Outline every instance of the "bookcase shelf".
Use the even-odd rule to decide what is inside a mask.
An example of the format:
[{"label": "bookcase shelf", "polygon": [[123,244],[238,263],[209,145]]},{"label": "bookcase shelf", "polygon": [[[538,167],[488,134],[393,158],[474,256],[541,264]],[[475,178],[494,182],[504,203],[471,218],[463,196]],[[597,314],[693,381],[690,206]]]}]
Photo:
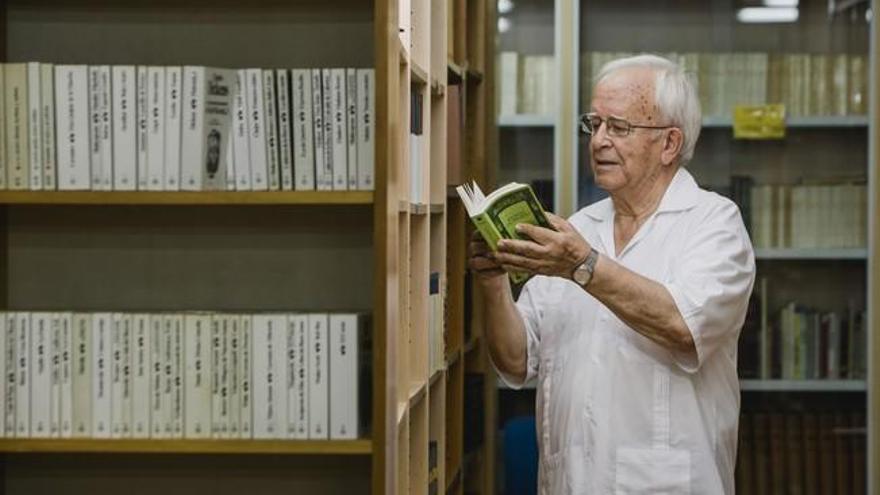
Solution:
[{"label": "bookcase shelf", "polygon": [[300,455],[370,455],[373,451],[371,439],[363,439],[343,441],[310,440],[221,440],[207,439],[203,440],[185,439],[164,440],[96,439],[0,439],[0,453],[85,453],[156,454],[277,454]]},{"label": "bookcase shelf", "polygon": [[554,127],[556,119],[554,115],[530,114],[515,114],[513,115],[502,115],[497,117],[497,120],[499,127]]},{"label": "bookcase shelf", "polygon": [[0,196],[0,204],[13,205],[19,204],[68,205],[80,204],[85,205],[372,205],[374,200],[374,193],[370,191],[317,191],[263,192],[157,192],[139,191],[135,192],[61,191],[46,192],[12,191],[1,191]]},{"label": "bookcase shelf", "polygon": [[465,74],[465,70],[459,65],[451,60],[447,61],[447,76],[449,84],[461,84],[464,78]]},{"label": "bookcase shelf", "polygon": [[865,248],[826,248],[804,249],[755,249],[755,257],[760,260],[866,260],[868,256],[868,250]]},{"label": "bookcase shelf", "polygon": [[[867,116],[863,115],[847,115],[845,116],[806,116],[790,117],[786,119],[786,127],[793,128],[833,128],[842,127],[863,128],[868,126],[869,120]],[[733,122],[731,117],[710,117],[703,118],[703,128],[732,128]]]},{"label": "bookcase shelf", "polygon": [[425,85],[429,83],[429,79],[427,71],[416,62],[412,60],[410,64],[413,81],[420,84]]}]

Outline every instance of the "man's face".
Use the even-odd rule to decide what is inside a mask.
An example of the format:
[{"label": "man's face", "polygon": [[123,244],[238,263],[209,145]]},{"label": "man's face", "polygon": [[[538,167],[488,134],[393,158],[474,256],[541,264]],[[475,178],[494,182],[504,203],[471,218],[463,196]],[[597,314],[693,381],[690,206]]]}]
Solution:
[{"label": "man's face", "polygon": [[[591,166],[598,186],[610,192],[619,192],[635,187],[643,181],[659,172],[665,131],[649,129],[632,129],[628,136],[610,136],[605,123],[591,135],[590,143],[591,153]],[[625,119],[632,124],[647,125],[664,125],[668,122],[659,122],[659,113],[654,100],[654,75],[649,69],[621,69],[609,75],[595,87],[591,104],[591,112],[595,112],[604,119],[611,116]]]}]

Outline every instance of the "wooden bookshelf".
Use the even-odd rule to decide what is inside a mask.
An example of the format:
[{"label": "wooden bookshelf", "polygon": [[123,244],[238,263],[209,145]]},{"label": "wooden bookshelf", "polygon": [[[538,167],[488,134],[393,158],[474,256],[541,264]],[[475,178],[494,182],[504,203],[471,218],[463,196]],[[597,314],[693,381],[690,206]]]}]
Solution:
[{"label": "wooden bookshelf", "polygon": [[106,440],[94,439],[1,439],[0,444],[0,453],[84,453],[129,454],[261,454],[318,455],[371,455],[373,444],[370,439],[341,441],[244,440],[204,440],[182,439],[168,440],[110,439]]},{"label": "wooden bookshelf", "polygon": [[0,205],[186,205],[373,205],[374,192],[370,191],[348,191],[342,192],[326,191],[220,192],[154,192],[144,191],[136,192],[56,191],[49,192],[4,191],[0,193]]}]

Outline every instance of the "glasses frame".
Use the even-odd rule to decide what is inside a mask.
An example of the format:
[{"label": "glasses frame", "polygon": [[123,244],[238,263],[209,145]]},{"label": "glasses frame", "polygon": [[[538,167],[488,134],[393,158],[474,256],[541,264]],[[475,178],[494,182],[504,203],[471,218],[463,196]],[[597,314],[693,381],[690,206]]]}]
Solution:
[{"label": "glasses frame", "polygon": [[[618,137],[626,137],[633,133],[633,129],[649,129],[660,130],[678,127],[673,125],[661,126],[654,126],[650,125],[634,124],[625,119],[617,117],[611,116],[604,118],[597,113],[593,112],[589,112],[579,116],[579,126],[581,131],[586,134],[592,136],[604,123],[606,126],[606,132],[609,136]],[[621,135],[620,131],[611,131],[617,128],[608,124],[613,121],[616,125],[623,124],[627,129]],[[599,118],[599,125],[592,131],[589,122],[594,118]]]}]

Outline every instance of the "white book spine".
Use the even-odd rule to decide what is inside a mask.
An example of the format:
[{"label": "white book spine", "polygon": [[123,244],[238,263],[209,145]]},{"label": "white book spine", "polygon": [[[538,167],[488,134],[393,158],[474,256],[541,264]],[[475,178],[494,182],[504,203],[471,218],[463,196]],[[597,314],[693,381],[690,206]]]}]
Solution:
[{"label": "white book spine", "polygon": [[166,81],[165,80],[165,67],[149,66],[148,71],[148,110],[149,114],[147,139],[148,147],[147,155],[148,171],[148,190],[157,191],[163,190],[165,186],[165,180],[164,176],[165,168],[165,113],[167,108],[165,100]]},{"label": "white book spine", "polygon": [[268,186],[268,174],[267,151],[265,131],[265,113],[262,69],[246,69],[248,97],[248,109],[250,113],[250,128],[249,147],[251,170],[251,184],[253,190],[266,190]]},{"label": "white book spine", "polygon": [[165,151],[164,168],[165,190],[176,191],[180,189],[181,160],[181,132],[182,112],[181,103],[183,84],[182,67],[172,66],[165,69],[166,88],[165,93],[166,108],[165,119]]},{"label": "white book spine", "polygon": [[6,98],[5,65],[0,62],[0,190],[7,190],[7,169],[6,124]]},{"label": "white book spine", "polygon": [[16,372],[16,438],[30,438],[30,364],[31,360],[30,351],[31,343],[30,314],[23,312],[15,312],[16,350],[17,365]]},{"label": "white book spine", "polygon": [[30,169],[29,174],[29,184],[31,190],[43,190],[43,166],[42,151],[41,98],[42,90],[40,81],[41,77],[40,62],[28,62],[27,67],[27,87],[28,137],[28,149]]},{"label": "white book spine", "polygon": [[131,418],[132,412],[130,362],[131,350],[131,335],[132,315],[123,313],[114,313],[112,325],[111,407],[112,414],[111,433],[112,438],[131,438]]},{"label": "white book spine", "polygon": [[210,366],[211,316],[207,314],[188,314],[185,318],[185,347],[186,357],[185,361],[186,371],[184,380],[186,389],[184,410],[185,414],[185,438],[210,438],[211,409]]},{"label": "white book spine", "polygon": [[347,110],[346,69],[331,69],[332,85],[331,111],[332,121],[333,186],[334,190],[348,190],[347,151],[348,147],[347,124]]},{"label": "white book spine", "polygon": [[293,69],[291,73],[292,135],[294,178],[294,189],[299,190],[315,190],[315,171],[314,148],[314,126],[312,116],[312,82],[311,71],[307,69]]},{"label": "white book spine", "polygon": [[92,436],[96,438],[108,438],[112,435],[110,428],[112,417],[111,388],[110,384],[111,340],[112,315],[108,313],[94,313],[92,320],[93,361],[92,374]]},{"label": "white book spine", "polygon": [[241,409],[240,390],[240,379],[239,375],[240,365],[240,351],[241,319],[239,315],[228,315],[227,319],[229,322],[227,353],[228,357],[227,361],[228,365],[228,394],[229,424],[228,429],[230,438],[240,438],[240,413]]},{"label": "white book spine", "polygon": [[290,315],[288,322],[287,344],[288,356],[287,364],[288,394],[288,420],[287,437],[295,439],[307,439],[309,435],[308,420],[308,401],[306,367],[306,360],[308,325],[308,315]]},{"label": "white book spine", "polygon": [[235,151],[234,147],[235,141],[234,132],[235,118],[234,114],[235,106],[233,102],[232,110],[233,114],[232,119],[232,126],[229,131],[229,135],[225,142],[226,170],[226,191],[234,191],[236,188],[236,172],[234,167],[235,161]]},{"label": "white book spine", "polygon": [[151,347],[152,341],[151,337],[150,314],[138,313],[133,316],[132,332],[133,332],[131,349],[132,375],[132,437],[137,438],[150,438],[151,391],[150,387],[151,377]]},{"label": "white book spine", "polygon": [[211,372],[211,437],[216,438],[222,438],[223,432],[223,428],[220,421],[221,417],[222,401],[222,384],[221,380],[222,368],[222,337],[223,315],[219,314],[212,315],[211,326],[210,368]]},{"label": "white book spine", "polygon": [[[58,173],[58,190],[86,190],[90,188],[90,160],[88,94],[88,74],[87,67],[83,65],[57,65],[55,70],[56,116]],[[7,102],[7,112],[9,107]]]},{"label": "white book spine", "polygon": [[136,82],[135,67],[131,65],[125,66],[112,66],[112,99],[113,147],[113,190],[128,191],[135,190],[137,186],[137,127],[135,102],[136,98]]},{"label": "white book spine", "polygon": [[136,79],[135,110],[137,126],[136,131],[137,167],[136,173],[138,190],[148,190],[148,148],[149,109],[148,90],[149,84],[148,71],[148,67],[144,66],[137,66],[136,71]]},{"label": "white book spine", "polygon": [[[7,434],[6,429],[6,422],[5,417],[8,398],[6,362],[7,364],[8,320],[8,313],[0,310],[0,369],[4,374],[4,382],[0,388],[0,411],[3,411],[4,418],[0,422],[0,437],[14,436],[14,434]],[[0,79],[2,79],[2,74],[0,74]]]},{"label": "white book spine", "polygon": [[283,315],[257,315],[253,316],[254,340],[254,438],[282,438],[285,417],[281,412],[286,410],[286,404],[279,404],[283,396],[282,390],[285,386],[281,378],[284,374],[284,359],[285,319]]},{"label": "white book spine", "polygon": [[240,348],[241,352],[240,367],[238,375],[240,380],[240,402],[241,406],[240,417],[240,434],[242,438],[250,439],[253,435],[253,410],[252,406],[253,388],[253,338],[252,315],[246,314],[241,316],[241,337]]},{"label": "white book spine", "polygon": [[72,342],[73,362],[72,390],[73,400],[72,414],[73,420],[73,437],[92,437],[92,370],[93,366],[92,357],[93,353],[92,336],[92,315],[87,313],[74,313],[73,318],[73,338]]},{"label": "white book spine", "polygon": [[359,422],[358,413],[358,374],[359,338],[358,315],[354,314],[337,314],[330,316],[329,338],[330,368],[330,383],[329,387],[330,399],[329,409],[330,417],[330,438],[335,439],[357,439]]},{"label": "white book spine", "polygon": [[204,116],[205,98],[205,67],[185,66],[183,70],[183,93],[185,102],[183,109],[181,164],[181,190],[198,191],[203,189],[201,169],[201,164],[203,153]]},{"label": "white book spine", "polygon": [[6,148],[7,184],[9,189],[16,190],[26,190],[30,188],[30,181],[28,125],[28,75],[27,64],[21,63],[5,64],[5,105],[7,125],[6,134]]},{"label": "white book spine", "polygon": [[103,176],[103,166],[101,149],[102,141],[100,137],[101,129],[101,81],[100,66],[88,66],[88,79],[89,97],[88,101],[89,121],[89,135],[90,151],[91,173],[91,190],[101,190],[101,183]]},{"label": "white book spine", "polygon": [[358,188],[364,190],[374,190],[374,184],[374,80],[375,74],[374,69],[358,69],[357,74],[359,85],[357,93],[358,103],[358,138],[357,142],[358,154],[357,164],[358,170]]},{"label": "white book spine", "polygon": [[333,69],[321,69],[322,85],[322,101],[324,141],[323,145],[324,165],[324,169],[321,173],[327,186],[327,189],[333,189],[335,184],[334,179],[335,166],[334,159],[337,156],[334,152],[334,123],[335,119],[333,102],[334,100]]},{"label": "white book spine", "polygon": [[247,78],[245,69],[238,69],[236,73],[236,83],[235,88],[233,130],[234,167],[236,178],[236,189],[242,191],[252,190],[249,146],[250,126],[251,121],[248,110],[248,101]]},{"label": "white book spine", "polygon": [[113,176],[112,105],[112,79],[110,66],[106,65],[99,66],[100,90],[99,96],[100,110],[100,123],[99,132],[101,160],[102,166],[100,182],[100,189],[106,191],[112,190],[114,181]]},{"label": "white book spine", "polygon": [[162,357],[162,374],[161,383],[162,405],[161,416],[162,421],[161,425],[163,438],[173,438],[174,363],[174,314],[164,314],[162,321],[162,341],[161,345]]},{"label": "white book spine", "polygon": [[4,337],[5,343],[4,351],[5,355],[4,362],[4,393],[5,397],[4,412],[4,425],[3,429],[7,437],[16,437],[17,389],[17,322],[16,313],[8,312],[3,314],[6,326]]},{"label": "white book spine", "polygon": [[150,347],[151,363],[150,386],[150,438],[164,438],[164,424],[165,420],[163,387],[164,381],[164,335],[163,314],[151,314],[150,319]]},{"label": "white book spine", "polygon": [[30,367],[31,403],[30,407],[31,415],[31,437],[45,438],[49,436],[51,384],[50,364],[51,318],[51,313],[36,312],[31,314],[31,350]]},{"label": "white book spine", "polygon": [[73,380],[74,368],[73,351],[74,329],[73,317],[71,313],[59,313],[60,335],[59,339],[60,347],[60,390],[59,394],[60,406],[60,437],[69,438],[73,436],[74,425],[73,408]]},{"label": "white book spine", "polygon": [[41,89],[41,96],[40,100],[41,112],[40,120],[41,124],[41,136],[43,171],[43,190],[57,190],[56,142],[55,133],[54,64],[48,63],[42,63],[40,67],[41,71],[40,83]]},{"label": "white book spine", "polygon": [[229,350],[231,326],[229,315],[222,315],[221,320],[220,329],[218,358],[219,362],[218,391],[218,406],[216,419],[218,427],[218,438],[230,438],[230,412],[229,390],[230,380],[230,365],[229,360],[230,354]]},{"label": "white book spine", "polygon": [[49,403],[50,407],[49,416],[49,436],[56,438],[61,437],[61,418],[62,358],[63,349],[62,344],[62,323],[63,313],[55,313],[51,315],[50,324],[50,345],[49,349],[50,383]]},{"label": "white book spine", "polygon": [[171,397],[169,410],[170,424],[171,430],[169,435],[173,438],[183,438],[184,434],[184,386],[183,382],[184,366],[184,316],[180,313],[172,315],[171,367]]},{"label": "white book spine", "polygon": [[276,89],[278,113],[278,143],[281,180],[281,188],[284,190],[293,190],[293,168],[291,134],[290,93],[289,73],[288,69],[277,69],[276,73],[277,85]]},{"label": "white book spine", "polygon": [[332,171],[328,176],[327,157],[325,151],[325,134],[324,113],[323,78],[321,69],[311,69],[312,89],[312,111],[313,133],[313,149],[315,182],[317,190],[332,190]]},{"label": "white book spine", "polygon": [[263,88],[264,106],[265,110],[264,117],[268,173],[267,178],[268,190],[280,190],[280,168],[278,148],[277,105],[275,87],[275,82],[274,71],[266,68],[263,72]]},{"label": "white book spine", "polygon": [[226,190],[228,153],[229,149],[227,143],[231,139],[232,113],[235,82],[235,71],[223,69],[211,68],[206,70],[204,94],[204,102],[203,133],[201,137],[203,144],[203,155],[199,159],[202,177],[202,188],[206,190]]},{"label": "white book spine", "polygon": [[134,333],[133,328],[134,320],[132,314],[124,314],[122,321],[121,349],[122,363],[122,397],[120,403],[122,409],[121,420],[121,433],[124,438],[130,438],[133,434],[133,386],[132,363],[132,346]]},{"label": "white book spine", "polygon": [[308,376],[309,382],[308,388],[309,396],[309,439],[329,439],[328,420],[329,396],[327,336],[328,330],[328,314],[323,314],[309,314]]},{"label": "white book spine", "polygon": [[345,107],[347,162],[348,190],[354,190],[358,189],[358,167],[357,163],[358,155],[357,108],[358,104],[357,93],[358,84],[357,75],[357,70],[353,68],[345,69],[345,99],[346,103]]}]

